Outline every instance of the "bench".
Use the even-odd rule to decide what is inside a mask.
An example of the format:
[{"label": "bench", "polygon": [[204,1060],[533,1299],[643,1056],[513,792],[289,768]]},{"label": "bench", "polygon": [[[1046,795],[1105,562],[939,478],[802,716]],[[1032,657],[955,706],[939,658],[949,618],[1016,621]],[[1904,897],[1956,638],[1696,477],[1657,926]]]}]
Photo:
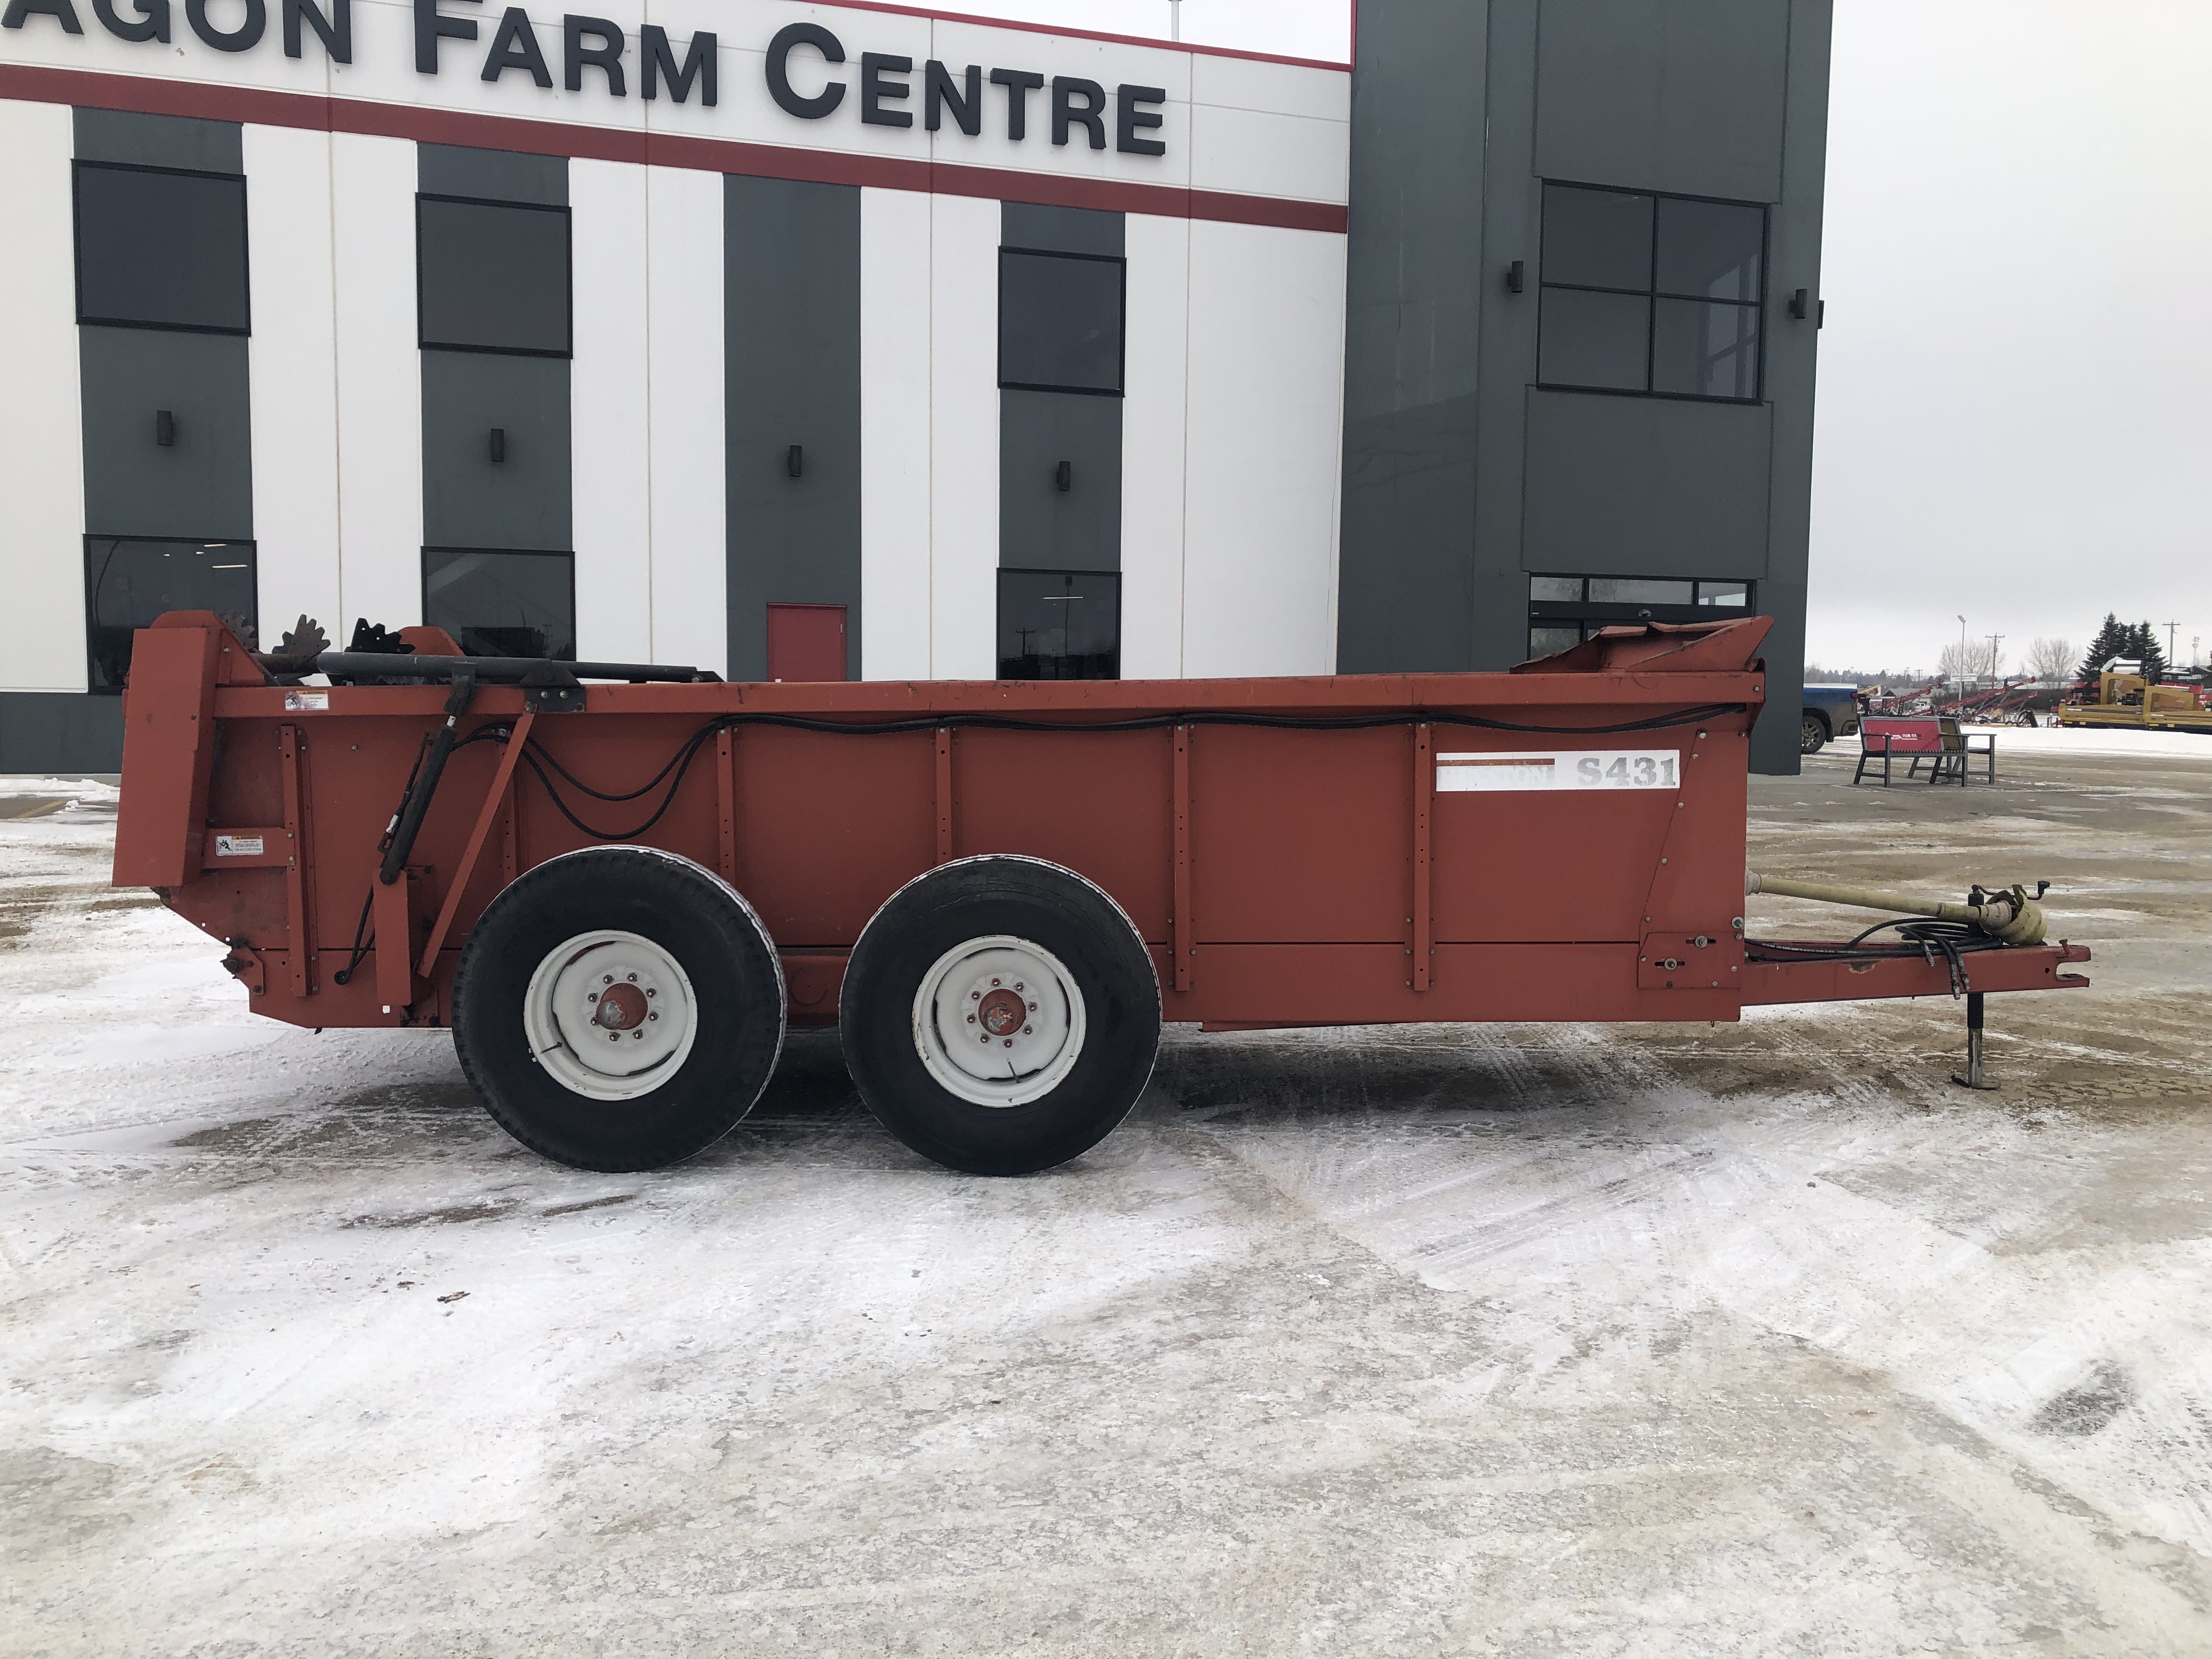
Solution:
[{"label": "bench", "polygon": [[1932,783],[1955,781],[1963,787],[1970,780],[1972,758],[1984,757],[1984,781],[1995,784],[1995,732],[1962,732],[1955,717],[1931,715],[1913,717],[1869,716],[1861,722],[1861,752],[1853,781],[1855,785],[1866,776],[1874,761],[1880,759],[1881,781],[1886,787],[1892,780],[1892,760],[1897,757],[1909,757],[1908,779],[1918,775],[1923,761],[1929,768],[1925,781]]}]

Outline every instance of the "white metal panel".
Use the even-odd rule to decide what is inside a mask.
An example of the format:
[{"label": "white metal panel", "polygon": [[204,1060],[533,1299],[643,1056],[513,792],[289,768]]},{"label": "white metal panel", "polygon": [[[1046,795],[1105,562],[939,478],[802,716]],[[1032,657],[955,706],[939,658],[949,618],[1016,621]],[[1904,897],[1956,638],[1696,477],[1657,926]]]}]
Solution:
[{"label": "white metal panel", "polygon": [[[1227,142],[1198,127],[1191,88],[1213,74],[1211,107],[1331,118],[1340,151],[1346,143],[1335,106],[1349,95],[1346,71],[1259,64],[1159,46],[989,26],[972,20],[769,0],[617,0],[594,9],[624,28],[626,96],[611,97],[601,72],[587,66],[580,91],[567,91],[562,70],[562,10],[542,3],[526,7],[553,84],[544,88],[514,67],[487,83],[481,72],[506,8],[447,3],[447,15],[477,26],[477,40],[441,40],[434,76],[416,72],[410,0],[353,0],[354,61],[331,64],[309,30],[299,60],[282,55],[280,8],[268,6],[264,39],[250,51],[219,52],[195,38],[175,6],[171,42],[125,43],[98,26],[81,0],[85,32],[70,36],[49,15],[33,15],[5,39],[9,61],[227,87],[267,88],[461,114],[494,116],[629,133],[650,131],[921,162],[932,160],[1072,177],[1220,189],[1248,188],[1193,177],[1206,152]],[[1094,78],[1110,94],[1121,82],[1164,88],[1166,155],[1139,158],[1107,147],[1050,143],[1048,81],[1056,75]],[[1005,89],[985,84],[986,127],[978,137],[924,129],[921,64],[933,55],[957,70],[969,63],[1030,70],[1047,78],[1048,89],[1030,94],[1030,137],[1017,144],[1005,136]],[[847,89],[836,110],[819,120],[794,117],[775,105],[765,86],[765,47],[779,27],[801,19],[827,25],[843,43],[848,61],[831,69],[805,48],[793,56],[793,79],[805,90],[836,78]],[[696,89],[682,105],[666,94],[646,101],[636,27],[649,16],[683,56],[696,31],[715,33],[719,100],[710,109]],[[1261,139],[1280,152],[1267,168],[1241,151],[1216,169],[1222,176],[1265,179],[1264,193],[1341,202],[1342,155],[1332,163],[1287,127]],[[908,98],[884,106],[917,114],[906,129],[861,121],[860,58],[866,52],[911,58]]]},{"label": "white metal panel", "polygon": [[0,226],[6,226],[8,250],[0,262],[0,574],[16,624],[0,658],[0,690],[84,691],[87,687],[82,416],[74,275],[71,158],[74,143],[71,111],[60,106],[0,101]]},{"label": "white metal panel", "polygon": [[1125,221],[1127,268],[1121,515],[1121,673],[1125,678],[1176,678],[1182,673],[1184,528],[1190,221],[1131,214]]},{"label": "white metal panel", "polygon": [[1200,53],[1192,55],[1192,101],[1202,104],[1286,114],[1346,123],[1350,121],[1351,78],[1347,70],[1278,63],[1231,56]]},{"label": "white metal panel", "polygon": [[647,170],[650,296],[650,550],[653,601],[652,659],[727,672],[727,552],[725,429],[725,222],[721,175],[651,167]]},{"label": "white metal panel", "polygon": [[1000,393],[997,383],[997,270],[1002,210],[996,200],[940,196],[928,198],[933,228],[930,250],[932,677],[938,678],[990,679],[996,677],[996,600],[1000,501]]},{"label": "white metal panel", "polygon": [[932,675],[931,578],[931,198],[909,192],[866,189],[861,192],[861,501],[862,678],[927,678]]},{"label": "white metal panel", "polygon": [[647,550],[650,515],[648,301],[647,170],[643,166],[579,159],[569,163],[574,333],[571,369],[572,520],[577,656],[586,660],[642,661],[653,658],[653,569]]},{"label": "white metal panel", "polygon": [[329,134],[246,124],[241,136],[248,193],[252,503],[260,634],[264,649],[274,649],[297,616],[314,617],[341,646],[337,343],[335,335],[331,159]]},{"label": "white metal panel", "polygon": [[1198,677],[1328,673],[1334,665],[1336,568],[1341,418],[1345,240],[1341,235],[1199,221],[1191,222],[1190,344],[1186,532],[1186,673]]},{"label": "white metal panel", "polygon": [[[941,162],[1175,187],[1189,183],[1190,147],[1188,109],[1191,54],[1179,51],[986,27],[969,21],[939,20],[933,25],[931,55],[943,61],[957,79],[969,63],[984,69],[982,130],[970,137],[948,117],[933,137],[932,158]],[[1104,148],[1093,150],[1085,128],[1071,123],[1066,146],[1052,143],[1050,81],[1056,76],[1086,77],[1100,84],[1106,103],[1102,122]],[[1166,144],[1164,155],[1150,157],[1121,152],[1116,148],[1115,90],[1121,82],[1159,88],[1167,97],[1146,111],[1161,116],[1163,125],[1137,136]],[[1018,142],[1009,137],[1009,93],[987,80],[992,68],[1028,69],[1043,76],[1048,84],[1026,96],[1025,137]],[[917,106],[923,94],[920,70],[914,77]]]},{"label": "white metal panel", "polygon": [[421,380],[417,335],[415,228],[416,145],[405,140],[343,133],[331,135],[338,446],[340,583],[338,625],[328,628],[335,643],[343,645],[357,617],[394,628],[422,619],[421,548],[423,532]]},{"label": "white metal panel", "polygon": [[1192,142],[1191,185],[1194,189],[1340,204],[1347,202],[1349,185],[1349,125],[1345,123],[1208,105],[1195,105],[1191,111]]}]

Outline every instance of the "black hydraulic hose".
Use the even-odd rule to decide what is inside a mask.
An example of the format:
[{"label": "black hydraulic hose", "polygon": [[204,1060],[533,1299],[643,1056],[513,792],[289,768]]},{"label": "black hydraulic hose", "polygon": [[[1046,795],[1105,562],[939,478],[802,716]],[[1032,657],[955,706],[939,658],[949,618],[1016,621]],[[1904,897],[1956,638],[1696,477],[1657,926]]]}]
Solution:
[{"label": "black hydraulic hose", "polygon": [[[665,815],[692,761],[705,741],[720,732],[750,726],[767,726],[830,734],[858,736],[910,734],[945,728],[1030,731],[1069,733],[1154,731],[1188,725],[1232,726],[1291,730],[1358,731],[1426,722],[1529,734],[1584,736],[1662,730],[1748,710],[1746,703],[1697,706],[1638,720],[1597,726],[1524,726],[1470,714],[1444,714],[1428,711],[1347,717],[1275,715],[1223,711],[1196,711],[1103,722],[1051,721],[983,714],[956,714],[866,723],[772,714],[732,714],[717,717],[699,726],[653,778],[628,793],[602,792],[580,780],[532,740],[523,756],[563,817],[580,831],[604,842],[628,841],[645,834]],[[641,824],[623,831],[605,831],[586,823],[567,805],[546,770],[547,766],[576,788],[600,801],[616,803],[636,799],[668,781],[660,804]]]},{"label": "black hydraulic hose", "polygon": [[379,874],[379,883],[388,886],[397,882],[410,854],[448,756],[454,745],[459,720],[472,699],[477,685],[476,677],[466,659],[453,659],[461,664],[452,671],[452,690],[446,703],[447,717],[422,764],[421,774],[403,799],[391,841],[386,848]]},{"label": "black hydraulic hose", "polygon": [[319,654],[309,670],[346,680],[431,680],[446,678],[465,669],[484,684],[516,684],[532,672],[561,678],[556,683],[587,679],[649,683],[695,683],[709,678],[693,666],[563,661],[549,659],[439,656],[331,651]]}]

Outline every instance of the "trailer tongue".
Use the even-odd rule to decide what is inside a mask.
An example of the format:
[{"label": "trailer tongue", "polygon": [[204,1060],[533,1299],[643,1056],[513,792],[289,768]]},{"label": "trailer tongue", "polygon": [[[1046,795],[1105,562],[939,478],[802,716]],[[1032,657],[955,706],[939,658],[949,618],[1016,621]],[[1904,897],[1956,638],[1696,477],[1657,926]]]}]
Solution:
[{"label": "trailer tongue", "polygon": [[[403,629],[410,651],[254,655],[210,612],[175,612],[136,635],[113,882],[145,887],[221,942],[256,1012],[303,1026],[452,1026],[462,1066],[495,1116],[528,1146],[581,1168],[653,1168],[700,1151],[742,1118],[768,1083],[787,1024],[842,1026],[848,1063],[870,1108],[910,1146],[954,1168],[999,1174],[1045,1168],[1086,1151],[1127,1115],[1150,1074],[1163,1020],[1224,1029],[1428,1021],[1735,1020],[1747,1004],[1966,994],[1977,1082],[1982,994],[2080,986],[2085,948],[2044,944],[2022,890],[1840,940],[1752,940],[1743,927],[1747,734],[1763,699],[1765,619],[1616,629],[1510,672],[1170,682],[726,684],[684,668],[462,658],[436,629]],[[1765,890],[1911,909],[1768,879]]]}]

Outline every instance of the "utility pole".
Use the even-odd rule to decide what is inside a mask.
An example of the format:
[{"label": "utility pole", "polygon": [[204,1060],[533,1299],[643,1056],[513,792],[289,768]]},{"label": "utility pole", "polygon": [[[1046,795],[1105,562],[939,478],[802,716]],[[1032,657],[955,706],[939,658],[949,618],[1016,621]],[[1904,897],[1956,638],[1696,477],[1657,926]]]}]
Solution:
[{"label": "utility pole", "polygon": [[1180,10],[1182,0],[1169,0],[1170,13],[1170,40],[1180,42]]},{"label": "utility pole", "polygon": [[1959,655],[1959,674],[1960,696],[1966,692],[1968,670],[1966,619],[1961,614],[1958,617],[1961,628],[1960,649]]},{"label": "utility pole", "polygon": [[2175,658],[2177,623],[2170,621],[2166,625],[2169,632],[2169,645],[2166,654],[2169,666],[2173,665]]},{"label": "utility pole", "polygon": [[1998,646],[2004,636],[2001,634],[1994,634],[1987,637],[1990,641],[1989,674],[1993,682],[1997,678],[1998,658]]}]

